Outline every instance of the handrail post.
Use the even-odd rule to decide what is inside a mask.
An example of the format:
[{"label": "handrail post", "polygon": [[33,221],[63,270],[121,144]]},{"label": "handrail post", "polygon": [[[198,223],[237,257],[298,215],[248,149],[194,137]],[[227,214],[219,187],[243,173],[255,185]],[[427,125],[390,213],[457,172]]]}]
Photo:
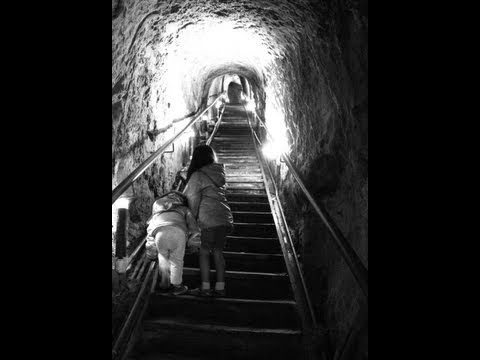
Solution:
[{"label": "handrail post", "polygon": [[130,196],[126,196],[121,198],[117,201],[118,205],[115,239],[115,276],[113,283],[114,290],[119,290],[120,287],[126,285],[126,273],[128,265],[127,247],[129,214],[129,206],[133,198]]}]

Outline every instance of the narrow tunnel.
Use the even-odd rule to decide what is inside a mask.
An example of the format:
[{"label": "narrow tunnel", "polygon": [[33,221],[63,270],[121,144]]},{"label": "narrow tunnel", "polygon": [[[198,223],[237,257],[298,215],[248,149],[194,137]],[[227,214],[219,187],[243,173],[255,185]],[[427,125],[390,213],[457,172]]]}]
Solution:
[{"label": "narrow tunnel", "polygon": [[[308,291],[321,333],[320,352],[325,359],[368,359],[368,328],[367,301],[354,276],[329,235],[329,230],[312,208],[282,155],[288,156],[313,198],[325,208],[364,266],[368,268],[368,1],[262,0],[186,0],[182,1],[112,0],[112,190],[116,187],[168,140],[179,133],[191,119],[208,109],[189,129],[181,134],[126,190],[136,199],[129,205],[128,252],[132,252],[145,236],[146,223],[151,215],[153,201],[167,191],[178,187],[196,145],[207,141],[214,132],[235,138],[218,120],[244,121],[257,129],[262,144],[259,148],[271,172]],[[119,217],[118,206],[112,205],[112,265],[114,260]],[[183,330],[187,337],[195,338],[193,327]],[[264,121],[270,135],[262,130],[260,120]],[[119,309],[118,318],[126,317]],[[246,146],[239,143],[238,150]]]}]

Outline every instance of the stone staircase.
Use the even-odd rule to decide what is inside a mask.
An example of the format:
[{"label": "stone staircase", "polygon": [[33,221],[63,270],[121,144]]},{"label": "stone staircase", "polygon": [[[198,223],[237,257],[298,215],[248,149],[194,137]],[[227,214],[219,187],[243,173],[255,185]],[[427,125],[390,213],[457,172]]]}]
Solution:
[{"label": "stone staircase", "polygon": [[[217,153],[219,163],[225,164],[227,180],[227,197],[233,213],[235,229],[228,237],[225,251],[227,296],[223,298],[200,298],[187,295],[176,297],[156,292],[152,295],[143,322],[142,339],[131,354],[131,359],[303,359],[302,334],[298,314],[276,230],[265,190],[261,169],[243,107],[236,105],[227,105],[221,124],[211,145]],[[191,288],[199,287],[200,281],[198,255],[187,254],[185,258],[184,283]],[[212,285],[215,280],[215,270],[211,270]]]}]

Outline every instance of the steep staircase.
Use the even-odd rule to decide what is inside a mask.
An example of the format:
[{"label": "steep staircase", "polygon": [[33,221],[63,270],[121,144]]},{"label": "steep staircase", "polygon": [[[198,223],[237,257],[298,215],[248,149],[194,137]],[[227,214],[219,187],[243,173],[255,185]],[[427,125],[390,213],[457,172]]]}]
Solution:
[{"label": "steep staircase", "polygon": [[[227,105],[222,121],[211,145],[216,151],[219,162],[225,164],[227,180],[227,197],[233,213],[235,229],[228,237],[224,254],[226,261],[226,298],[202,298],[186,295],[176,297],[156,292],[151,297],[143,323],[141,340],[130,355],[130,359],[296,359],[303,359],[302,333],[298,314],[270,207],[265,190],[264,180],[243,106],[239,105]],[[191,288],[199,287],[200,281],[198,256],[193,254],[185,256],[184,283]],[[215,280],[215,270],[211,270],[212,285]]]}]

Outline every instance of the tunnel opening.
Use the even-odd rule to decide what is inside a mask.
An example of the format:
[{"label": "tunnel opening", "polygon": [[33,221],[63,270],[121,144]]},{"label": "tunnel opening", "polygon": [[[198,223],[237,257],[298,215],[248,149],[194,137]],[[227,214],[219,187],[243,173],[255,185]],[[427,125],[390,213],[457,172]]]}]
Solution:
[{"label": "tunnel opening", "polygon": [[[153,2],[129,1],[112,21],[112,189],[144,160],[215,99],[215,95],[229,90],[232,84],[231,97],[251,111],[255,110],[275,136],[273,141],[265,140],[264,154],[269,158],[289,224],[293,224],[292,229],[315,307],[324,326],[329,329],[333,353],[341,348],[351,330],[358,339],[359,353],[365,354],[363,319],[357,316],[364,303],[359,289],[344,262],[328,239],[328,233],[306,202],[300,189],[279,157],[280,152],[289,154],[316,200],[323,202],[364,263],[368,265],[368,19],[359,2],[269,1],[248,2],[244,1],[189,1]],[[131,206],[131,224],[128,237],[133,243],[141,238],[155,198],[175,186],[178,173],[187,166],[194,146],[205,140],[209,133],[201,123],[213,124],[219,113],[219,107],[213,107],[203,119],[184,135],[135,182],[134,191],[137,199]],[[112,208],[112,240],[115,234],[114,212]]]}]

